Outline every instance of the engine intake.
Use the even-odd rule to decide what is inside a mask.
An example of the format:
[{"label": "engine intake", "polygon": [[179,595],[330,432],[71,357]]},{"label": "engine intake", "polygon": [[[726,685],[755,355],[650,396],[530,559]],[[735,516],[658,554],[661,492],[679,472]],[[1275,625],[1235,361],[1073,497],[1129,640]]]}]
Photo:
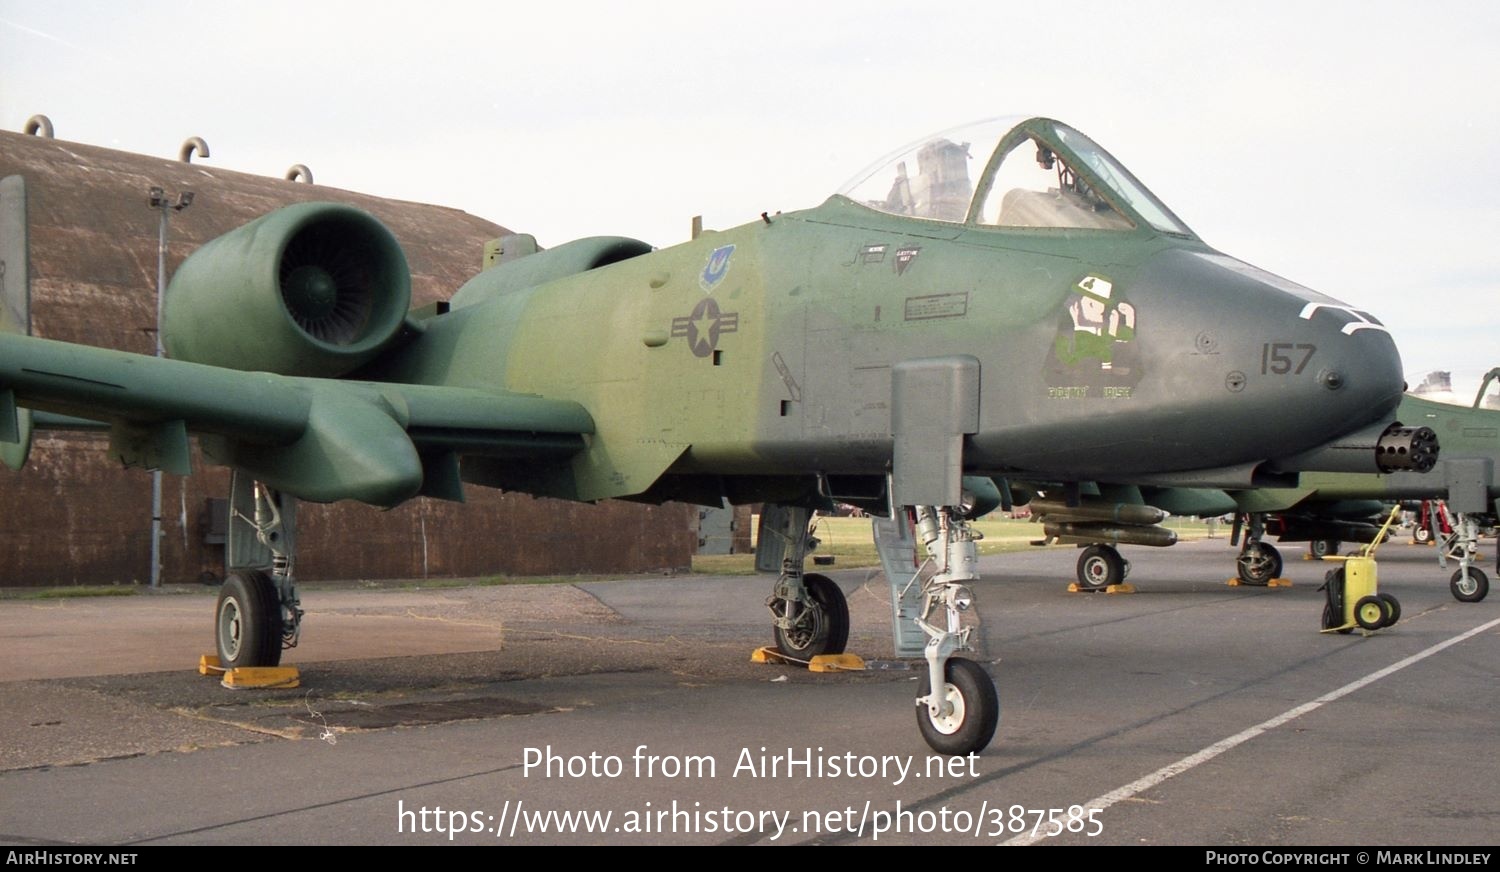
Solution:
[{"label": "engine intake", "polygon": [[472,279],[454,294],[451,303],[453,310],[488,302],[500,296],[525,290],[562,278],[613,264],[650,252],[652,248],[649,244],[632,238],[608,236],[577,239],[551,249],[540,251],[488,268]]},{"label": "engine intake", "polygon": [[338,377],[370,361],[398,334],[411,302],[410,278],[406,260],[393,235],[377,219],[353,207],[334,203],[303,203],[279,209],[204,245],[179,267],[166,292],[163,317],[164,345],[172,358],[236,369],[322,377]]}]

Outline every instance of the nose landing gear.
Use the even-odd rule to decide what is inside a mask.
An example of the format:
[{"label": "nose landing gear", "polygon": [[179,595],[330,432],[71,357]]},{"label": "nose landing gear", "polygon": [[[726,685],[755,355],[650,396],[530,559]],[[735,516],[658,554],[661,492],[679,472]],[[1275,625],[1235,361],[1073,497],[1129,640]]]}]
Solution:
[{"label": "nose landing gear", "polygon": [[974,598],[969,584],[977,579],[977,541],[980,536],[958,510],[921,505],[910,510],[916,522],[916,533],[930,555],[913,580],[931,572],[921,586],[925,608],[915,623],[928,637],[924,652],[927,663],[926,676],[916,699],[918,727],[930,747],[941,753],[960,756],[984,749],[992,738],[999,721],[999,703],[994,683],[981,665],[971,660],[953,657],[956,652],[970,649],[969,637],[973,627],[962,626],[962,613],[973,607]]}]

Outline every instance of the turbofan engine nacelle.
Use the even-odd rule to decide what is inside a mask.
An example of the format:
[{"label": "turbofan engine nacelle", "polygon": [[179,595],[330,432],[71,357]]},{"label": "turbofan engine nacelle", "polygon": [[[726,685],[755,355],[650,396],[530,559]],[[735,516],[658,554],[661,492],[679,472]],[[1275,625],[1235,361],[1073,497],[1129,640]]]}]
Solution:
[{"label": "turbofan engine nacelle", "polygon": [[176,359],[242,370],[320,377],[338,377],[370,361],[399,333],[411,302],[410,277],[406,260],[394,236],[376,218],[350,206],[333,203],[303,203],[276,210],[204,245],[183,263],[171,280],[164,299],[163,340],[168,354]]}]

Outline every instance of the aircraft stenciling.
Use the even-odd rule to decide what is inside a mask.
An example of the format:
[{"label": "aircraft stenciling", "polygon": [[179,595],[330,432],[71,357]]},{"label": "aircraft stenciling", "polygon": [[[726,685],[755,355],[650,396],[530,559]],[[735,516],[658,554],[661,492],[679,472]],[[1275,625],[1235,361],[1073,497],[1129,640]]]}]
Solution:
[{"label": "aircraft stenciling", "polygon": [[935,294],[906,298],[904,308],[904,320],[909,321],[919,321],[952,318],[961,318],[967,315],[969,303],[969,293],[957,293]]}]

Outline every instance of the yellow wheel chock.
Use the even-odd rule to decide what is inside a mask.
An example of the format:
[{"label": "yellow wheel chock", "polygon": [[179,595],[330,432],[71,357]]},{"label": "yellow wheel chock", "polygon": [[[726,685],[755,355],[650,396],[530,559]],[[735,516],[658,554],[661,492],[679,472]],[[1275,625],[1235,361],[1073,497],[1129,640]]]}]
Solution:
[{"label": "yellow wheel chock", "polygon": [[231,689],[248,689],[252,688],[271,689],[295,688],[300,686],[300,670],[294,666],[222,668],[218,656],[209,654],[201,655],[198,670],[201,675],[219,676],[223,687]]},{"label": "yellow wheel chock", "polygon": [[[1107,585],[1101,590],[1107,594],[1132,594],[1137,592],[1133,585],[1126,583]],[[1078,583],[1074,582],[1069,584],[1067,590],[1073,593],[1096,593],[1101,591],[1099,588],[1089,589],[1081,587]]]},{"label": "yellow wheel chock", "polygon": [[775,647],[766,646],[753,650],[750,662],[759,663],[786,664],[803,664],[811,672],[861,671],[866,668],[865,661],[857,655],[848,653],[816,655],[807,661],[787,656]]}]

